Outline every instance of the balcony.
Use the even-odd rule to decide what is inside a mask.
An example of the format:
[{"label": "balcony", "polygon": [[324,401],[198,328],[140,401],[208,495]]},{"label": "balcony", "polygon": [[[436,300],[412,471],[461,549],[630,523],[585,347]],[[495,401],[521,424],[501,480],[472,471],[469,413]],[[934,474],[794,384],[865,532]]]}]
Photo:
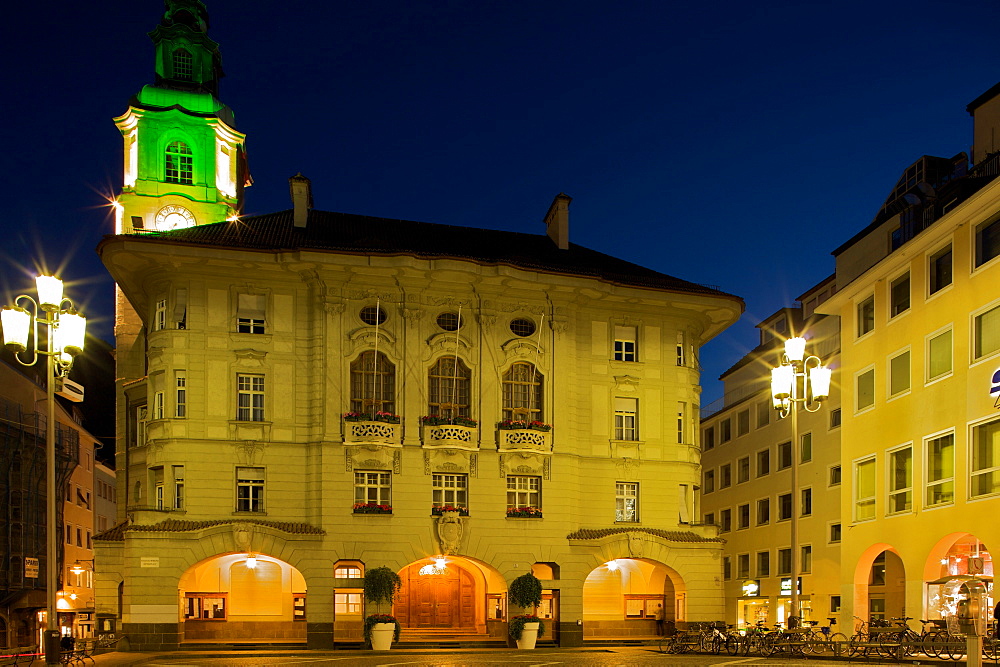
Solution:
[{"label": "balcony", "polygon": [[397,416],[381,418],[376,418],[369,415],[360,415],[353,413],[346,413],[344,417],[344,443],[350,445],[384,445],[400,447],[401,443],[402,426]]},{"label": "balcony", "polygon": [[549,454],[552,450],[552,438],[551,427],[543,424],[533,427],[526,424],[522,426],[516,423],[512,425],[508,422],[501,422],[498,426],[497,430],[498,452],[535,452]]},{"label": "balcony", "polygon": [[479,449],[479,442],[478,427],[452,424],[440,424],[434,425],[424,424],[423,429],[423,448],[448,448],[475,451]]}]

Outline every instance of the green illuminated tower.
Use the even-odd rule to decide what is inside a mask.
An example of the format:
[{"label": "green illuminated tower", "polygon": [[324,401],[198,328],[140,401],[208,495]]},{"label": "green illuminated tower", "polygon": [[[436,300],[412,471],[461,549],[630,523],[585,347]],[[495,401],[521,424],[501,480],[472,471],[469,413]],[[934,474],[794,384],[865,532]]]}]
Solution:
[{"label": "green illuminated tower", "polygon": [[236,130],[233,112],[217,99],[219,79],[223,76],[219,46],[207,36],[208,14],[201,0],[166,0],[163,20],[149,35],[155,46],[155,83],[145,86],[130,102],[128,112],[114,119],[124,138],[124,173],[116,233],[129,233],[145,230],[161,231],[222,221],[242,212],[244,187],[250,184],[244,149],[245,135]]}]

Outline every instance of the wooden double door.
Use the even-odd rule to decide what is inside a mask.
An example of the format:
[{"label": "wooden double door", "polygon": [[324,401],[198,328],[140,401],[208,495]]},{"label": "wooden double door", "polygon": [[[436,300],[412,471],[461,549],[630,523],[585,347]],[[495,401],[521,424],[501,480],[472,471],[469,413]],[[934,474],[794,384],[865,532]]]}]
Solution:
[{"label": "wooden double door", "polygon": [[475,581],[471,573],[450,561],[440,572],[420,574],[422,563],[413,564],[401,573],[402,586],[397,597],[394,613],[403,628],[442,629],[448,628],[458,631],[476,631]]}]

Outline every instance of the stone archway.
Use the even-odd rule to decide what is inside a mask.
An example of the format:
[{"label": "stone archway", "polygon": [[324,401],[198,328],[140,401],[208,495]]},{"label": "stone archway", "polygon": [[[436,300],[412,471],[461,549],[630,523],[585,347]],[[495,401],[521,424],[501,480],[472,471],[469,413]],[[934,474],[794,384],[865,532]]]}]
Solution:
[{"label": "stone archway", "polygon": [[403,584],[394,603],[394,613],[403,628],[423,630],[441,630],[448,629],[460,633],[480,633],[485,631],[484,600],[486,589],[486,580],[478,568],[468,566],[459,559],[452,557],[445,559],[426,559],[412,563],[399,572]]},{"label": "stone archway", "polygon": [[589,573],[583,585],[583,619],[590,637],[648,637],[657,635],[656,616],[658,606],[663,608],[665,620],[672,622],[686,620],[686,587],[678,572],[660,562],[641,558],[617,558],[600,565]]},{"label": "stone archway", "polygon": [[[954,600],[947,599],[943,594],[943,586],[932,582],[941,580],[947,577],[966,575],[983,576],[989,578],[994,577],[994,565],[989,548],[972,533],[958,532],[944,536],[931,548],[924,564],[923,578],[925,589],[925,617],[935,619],[943,618],[948,614],[954,612]],[[990,604],[994,603],[997,595],[993,592]]]},{"label": "stone archway", "polygon": [[903,560],[891,545],[884,543],[879,543],[871,546],[863,552],[856,563],[853,581],[854,585],[854,613],[866,620],[870,618],[894,618],[902,616],[907,605],[906,596],[906,575]]}]

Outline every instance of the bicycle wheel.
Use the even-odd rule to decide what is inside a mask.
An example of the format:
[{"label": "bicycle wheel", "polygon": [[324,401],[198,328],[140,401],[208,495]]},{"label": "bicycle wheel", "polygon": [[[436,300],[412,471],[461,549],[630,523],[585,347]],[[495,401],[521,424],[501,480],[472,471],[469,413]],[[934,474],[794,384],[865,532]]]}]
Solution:
[{"label": "bicycle wheel", "polygon": [[995,636],[990,636],[988,637],[984,637],[983,642],[983,653],[987,658],[996,662],[1000,656],[1000,646]]},{"label": "bicycle wheel", "polygon": [[664,653],[671,653],[672,651],[673,637],[668,636],[664,636],[660,638],[658,644],[658,648],[659,652]]},{"label": "bicycle wheel", "polygon": [[901,645],[898,641],[898,635],[891,633],[882,633],[878,640],[878,647],[877,649],[878,655],[898,662],[900,657],[901,649]]},{"label": "bicycle wheel", "polygon": [[836,656],[842,655],[847,651],[849,639],[844,633],[836,632],[830,635],[827,641],[828,650]]},{"label": "bicycle wheel", "polygon": [[942,658],[946,657],[954,661],[958,661],[964,657],[966,652],[966,642],[964,637],[949,635],[945,643],[943,652],[941,656]]},{"label": "bicycle wheel", "polygon": [[760,655],[764,657],[770,657],[777,649],[777,643],[778,639],[776,633],[769,633],[763,637],[760,646]]},{"label": "bicycle wheel", "polygon": [[941,645],[943,638],[941,631],[937,630],[933,630],[924,634],[921,638],[920,646],[923,653],[928,657],[935,658],[940,657]]},{"label": "bicycle wheel", "polygon": [[850,638],[847,649],[847,654],[849,657],[853,657],[857,655],[865,655],[863,644],[866,642],[867,638],[863,633],[856,633]]},{"label": "bicycle wheel", "polygon": [[725,647],[728,654],[732,656],[737,655],[741,648],[741,640],[739,636],[734,634],[732,634],[727,637]]}]

